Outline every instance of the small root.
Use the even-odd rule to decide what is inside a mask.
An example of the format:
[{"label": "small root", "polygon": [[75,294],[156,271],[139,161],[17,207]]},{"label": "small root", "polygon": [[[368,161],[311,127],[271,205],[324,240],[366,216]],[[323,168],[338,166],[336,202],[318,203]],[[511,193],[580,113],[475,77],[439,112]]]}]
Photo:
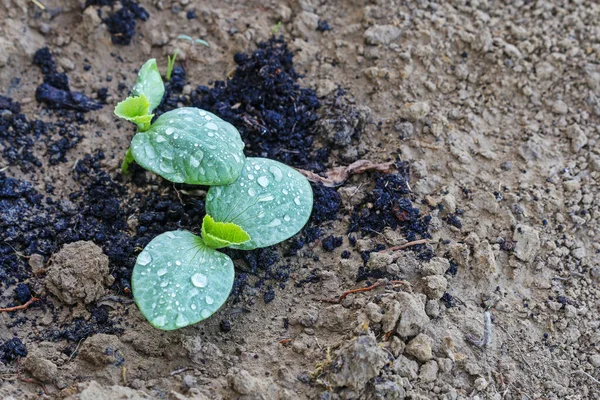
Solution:
[{"label": "small root", "polygon": [[11,312],[26,309],[33,303],[39,301],[41,301],[41,299],[36,297],[33,297],[24,304],[19,306],[4,308],[0,308],[0,312]]}]

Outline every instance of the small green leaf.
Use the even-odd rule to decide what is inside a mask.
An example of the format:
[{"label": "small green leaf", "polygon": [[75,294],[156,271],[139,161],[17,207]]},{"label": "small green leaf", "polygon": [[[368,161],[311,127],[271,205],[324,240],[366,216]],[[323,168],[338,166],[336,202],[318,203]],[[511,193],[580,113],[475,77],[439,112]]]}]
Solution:
[{"label": "small green leaf", "polygon": [[119,117],[135,123],[137,124],[140,131],[145,131],[150,127],[153,114],[149,114],[149,102],[145,95],[143,95],[133,97],[129,97],[123,101],[119,102],[115,108],[114,113]]},{"label": "small green leaf", "polygon": [[161,102],[165,91],[164,84],[158,69],[157,64],[155,59],[150,59],[140,68],[136,82],[132,90],[132,94],[135,96],[145,95],[147,97],[149,104],[149,113],[153,111]]},{"label": "small green leaf", "polygon": [[193,40],[191,36],[183,34],[181,34],[177,36],[177,39],[186,40],[192,42]]},{"label": "small green leaf", "polygon": [[226,301],[232,288],[234,279],[234,269],[233,262],[228,256],[206,246],[201,238],[187,231],[179,231],[165,232],[154,238],[138,256],[132,275],[132,288],[135,301],[139,309],[153,327],[164,330],[172,330],[196,323],[209,317],[219,309]]},{"label": "small green leaf", "polygon": [[307,222],[312,210],[313,196],[311,187],[306,178],[292,168],[272,160],[261,158],[247,158],[240,177],[234,182],[225,186],[214,186],[209,189],[206,199],[206,211],[215,221],[224,222],[231,222],[241,227],[251,237],[249,241],[239,244],[233,244],[228,247],[246,250],[269,246],[285,240],[297,233]]},{"label": "small green leaf", "polygon": [[119,102],[115,108],[115,115],[121,118],[130,120],[135,117],[147,115],[149,114],[149,105],[150,105],[146,96],[142,94],[142,95],[133,97],[129,97],[123,101]]},{"label": "small green leaf", "polygon": [[131,151],[135,160],[140,166],[153,172],[172,182],[205,185],[221,185],[231,183],[238,178],[245,160],[243,152],[244,145],[238,131],[232,125],[209,112],[195,108],[184,107],[166,113],[160,116],[147,131],[137,133],[132,140]]},{"label": "small green leaf", "polygon": [[250,236],[239,226],[233,223],[215,222],[211,216],[207,214],[203,219],[202,230],[202,237],[206,245],[212,248],[219,248],[241,244],[250,240]]}]

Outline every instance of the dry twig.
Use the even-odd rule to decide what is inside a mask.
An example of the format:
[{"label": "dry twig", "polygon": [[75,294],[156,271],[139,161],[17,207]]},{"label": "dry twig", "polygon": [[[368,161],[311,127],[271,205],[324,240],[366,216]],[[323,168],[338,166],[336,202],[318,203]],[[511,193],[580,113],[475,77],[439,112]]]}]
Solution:
[{"label": "dry twig", "polygon": [[367,287],[349,290],[343,293],[338,298],[334,299],[315,299],[318,301],[335,304],[339,304],[350,294],[363,292],[372,290],[376,288],[386,286],[389,284],[396,285],[407,284],[407,282],[400,280],[394,280],[387,282],[377,283]]},{"label": "dry twig", "polygon": [[383,163],[374,163],[368,160],[359,160],[345,167],[337,167],[324,173],[328,177],[323,177],[311,171],[301,169],[297,168],[296,170],[306,177],[310,182],[319,182],[328,187],[336,187],[342,185],[351,175],[358,174],[373,170],[381,172],[390,172],[394,167],[394,161]]}]

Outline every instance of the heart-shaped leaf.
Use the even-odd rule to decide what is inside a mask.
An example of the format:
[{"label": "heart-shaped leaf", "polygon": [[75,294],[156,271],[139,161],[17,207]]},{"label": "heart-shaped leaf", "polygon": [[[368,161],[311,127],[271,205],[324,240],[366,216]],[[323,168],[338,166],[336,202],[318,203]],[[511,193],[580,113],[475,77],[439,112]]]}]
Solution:
[{"label": "heart-shaped leaf", "polygon": [[226,255],[206,246],[201,238],[187,231],[182,230],[163,233],[152,240],[139,255],[132,274],[132,288],[135,301],[140,310],[152,326],[164,330],[172,330],[196,323],[207,318],[219,309],[226,301],[232,288],[234,279],[234,268],[232,260]]},{"label": "heart-shaped leaf", "polygon": [[184,107],[166,113],[160,116],[147,131],[137,133],[132,140],[131,150],[133,157],[138,164],[172,182],[205,185],[223,185],[237,180],[245,160],[243,152],[244,145],[237,129],[230,124],[211,113],[195,108]]},{"label": "heart-shaped leaf", "polygon": [[269,159],[259,158],[247,158],[239,178],[234,182],[228,185],[211,187],[207,193],[206,204],[206,211],[215,221],[236,223],[251,237],[250,241],[229,247],[246,250],[269,246],[285,240],[297,233],[307,222],[312,210],[313,200],[312,188],[306,178],[293,169],[281,163]]},{"label": "heart-shaped leaf", "polygon": [[233,223],[216,222],[208,213],[203,219],[202,230],[202,237],[206,245],[212,248],[221,248],[246,242],[250,240],[250,236],[239,226]]},{"label": "heart-shaped leaf", "polygon": [[150,59],[140,68],[136,82],[132,90],[133,96],[145,95],[149,103],[149,114],[161,103],[165,90],[163,81],[157,66],[156,59]]}]

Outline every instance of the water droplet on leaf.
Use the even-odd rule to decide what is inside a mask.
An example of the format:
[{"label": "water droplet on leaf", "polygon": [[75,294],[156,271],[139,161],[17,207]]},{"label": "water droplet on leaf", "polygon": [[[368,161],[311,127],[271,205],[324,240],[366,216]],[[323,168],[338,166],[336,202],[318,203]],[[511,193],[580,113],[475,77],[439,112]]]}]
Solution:
[{"label": "water droplet on leaf", "polygon": [[191,280],[193,285],[200,288],[206,287],[208,280],[206,276],[200,273],[195,273],[197,274],[192,275]]}]

